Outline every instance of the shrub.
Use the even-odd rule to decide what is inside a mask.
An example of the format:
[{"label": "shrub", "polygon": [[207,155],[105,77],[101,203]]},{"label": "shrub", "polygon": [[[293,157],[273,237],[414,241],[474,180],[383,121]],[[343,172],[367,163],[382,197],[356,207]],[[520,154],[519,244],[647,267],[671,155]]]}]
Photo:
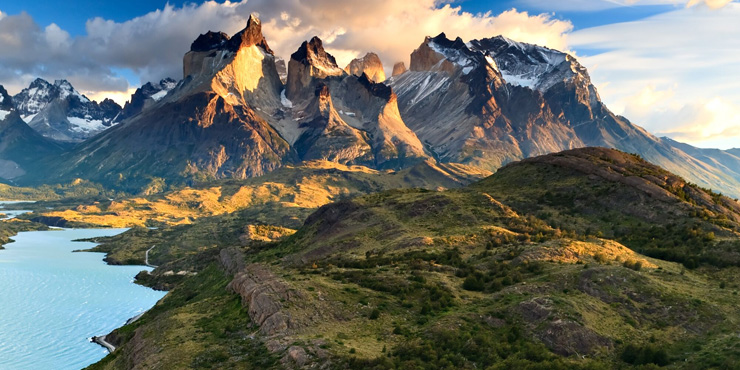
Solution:
[{"label": "shrub", "polygon": [[464,281],[463,285],[463,289],[470,291],[483,291],[485,288],[485,284],[475,276],[468,276]]},{"label": "shrub", "polygon": [[623,361],[633,365],[641,365],[654,364],[660,366],[665,366],[670,363],[668,356],[665,350],[652,345],[640,346],[629,344],[622,350],[621,358]]},{"label": "shrub", "polygon": [[373,309],[369,316],[369,319],[373,320],[377,320],[380,316],[380,310],[376,308],[377,309]]}]

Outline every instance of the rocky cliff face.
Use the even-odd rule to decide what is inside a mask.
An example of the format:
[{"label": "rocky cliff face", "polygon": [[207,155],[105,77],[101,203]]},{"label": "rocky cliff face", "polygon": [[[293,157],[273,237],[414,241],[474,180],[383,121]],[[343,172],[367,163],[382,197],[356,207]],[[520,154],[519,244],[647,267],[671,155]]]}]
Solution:
[{"label": "rocky cliff face", "polygon": [[[321,159],[340,158],[342,163],[363,164],[378,168],[401,168],[417,163],[426,157],[423,146],[416,136],[403,121],[397,106],[397,98],[390,87],[382,83],[375,83],[363,72],[360,76],[348,75],[335,64],[334,58],[324,50],[321,40],[315,37],[309,42],[305,42],[292,57],[290,62],[286,92],[295,97],[291,99],[291,112],[298,112],[299,134],[294,134],[296,148],[301,159]],[[317,99],[306,99],[305,91],[312,88]],[[373,57],[368,57],[366,66],[371,68]],[[306,150],[307,146],[321,150]]]},{"label": "rocky cliff face", "polygon": [[360,77],[365,74],[369,80],[376,83],[383,82],[386,78],[382,63],[377,54],[369,52],[364,57],[352,60],[344,69],[346,73]]},{"label": "rocky cliff face", "polygon": [[[138,148],[140,143],[128,143],[114,131],[80,145],[62,158],[54,158],[53,178],[100,177],[104,162],[119,161],[118,168],[140,180],[157,174],[178,182],[197,177],[243,177],[261,173],[294,161],[322,159],[383,169],[406,168],[432,157],[443,163],[463,163],[491,170],[518,159],[586,146],[603,146],[635,153],[701,185],[735,194],[740,186],[740,172],[734,170],[733,155],[708,156],[654,137],[622,116],[614,115],[600,100],[585,68],[573,57],[562,52],[497,37],[466,42],[444,36],[428,37],[411,55],[409,70],[397,64],[393,78],[382,83],[382,64],[372,52],[342,70],[317,36],[303,43],[286,64],[274,56],[262,33],[262,24],[252,16],[243,30],[232,36],[213,31],[199,36],[183,59],[184,79],[175,85],[171,79],[143,86],[121,113],[113,102],[93,103],[75,91],[63,80],[52,85],[40,80],[18,95],[17,109],[37,131],[61,140],[79,140],[126,118],[126,128],[119,132],[144,132],[156,126],[161,134],[189,148],[168,149],[162,147],[169,139],[144,139],[153,147],[146,163],[135,165],[128,148]],[[212,114],[234,117],[229,122],[239,122],[234,144],[226,141],[226,132],[210,136]],[[159,155],[166,152],[169,170],[158,169],[163,163]],[[46,181],[47,176],[29,176],[29,183]],[[178,118],[160,119],[166,113]]]},{"label": "rocky cliff face", "polygon": [[407,71],[407,69],[404,62],[398,62],[393,66],[392,75],[394,77],[399,75]]},{"label": "rocky cliff face", "polygon": [[303,43],[296,52],[292,54],[288,66],[288,74],[286,90],[286,96],[292,100],[296,100],[310,96],[310,92],[315,90],[314,82],[332,77],[342,77],[347,74],[337,65],[335,58],[324,50],[322,40],[314,36],[311,40]]},{"label": "rocky cliff face", "polygon": [[17,110],[24,120],[34,129],[46,137],[60,141],[78,142],[88,138],[106,129],[119,122],[122,108],[116,103],[111,100],[107,99],[100,103],[92,101],[75,90],[71,84],[65,80],[56,80],[53,85],[42,79],[37,79],[28,87],[12,98]]}]

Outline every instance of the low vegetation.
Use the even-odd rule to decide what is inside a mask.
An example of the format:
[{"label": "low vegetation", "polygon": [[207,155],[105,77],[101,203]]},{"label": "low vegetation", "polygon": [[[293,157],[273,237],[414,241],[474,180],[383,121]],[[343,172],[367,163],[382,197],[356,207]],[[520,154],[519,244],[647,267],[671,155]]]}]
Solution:
[{"label": "low vegetation", "polygon": [[[202,210],[197,217],[156,228],[137,227],[105,241],[97,250],[108,252],[109,263],[142,263],[144,252],[152,247],[149,262],[160,266],[151,274],[139,275],[139,283],[172,291],[140,320],[111,333],[118,350],[90,369],[146,368],[165,363],[174,368],[230,368],[507,369],[572,369],[657,368],[698,369],[731,368],[740,361],[740,309],[737,254],[740,206],[719,195],[696,187],[633,156],[615,151],[587,149],[523,161],[507,167],[488,179],[460,190],[402,189],[371,193],[387,175],[325,171],[323,177],[303,176],[292,185],[286,180],[250,184],[226,182],[197,190],[187,189],[147,199],[148,212],[160,213],[165,204]],[[277,199],[260,203],[260,197],[250,195],[244,209],[227,207],[244,188]],[[324,190],[340,176],[347,192],[319,193],[309,191],[311,183]]]}]

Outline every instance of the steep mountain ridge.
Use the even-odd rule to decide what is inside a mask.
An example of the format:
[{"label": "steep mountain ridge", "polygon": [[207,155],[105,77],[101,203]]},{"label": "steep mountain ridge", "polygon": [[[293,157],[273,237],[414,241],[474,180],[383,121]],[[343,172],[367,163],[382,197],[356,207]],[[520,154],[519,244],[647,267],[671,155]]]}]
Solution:
[{"label": "steep mountain ridge", "polygon": [[[635,153],[702,186],[738,196],[740,178],[732,154],[711,157],[654,136],[622,117],[612,113],[601,101],[586,69],[567,53],[496,37],[466,42],[444,36],[429,37],[412,53],[409,70],[399,67],[387,82],[376,82],[383,65],[374,53],[354,61],[343,71],[317,36],[303,43],[288,61],[287,72],[280,72],[285,62],[275,57],[263,35],[260,20],[251,16],[244,29],[233,36],[211,31],[198,37],[183,58],[183,80],[176,84],[171,79],[142,86],[118,116],[135,135],[116,136],[119,131],[109,130],[58,158],[43,161],[50,170],[16,179],[30,184],[87,177],[120,187],[131,181],[139,186],[159,177],[172,184],[200,178],[246,177],[270,171],[287,163],[318,159],[334,160],[344,164],[360,164],[379,169],[396,169],[412,166],[431,157],[445,163],[463,163],[491,170],[519,159],[585,146],[604,146]],[[234,127],[251,126],[230,143],[226,133],[201,138],[201,133],[183,127],[209,128],[209,117],[218,113],[210,108],[222,107],[236,117]],[[42,108],[46,113],[35,116],[33,124],[63,115],[65,105],[47,102],[52,94],[37,89],[24,90],[22,108],[28,113]],[[58,82],[57,86],[37,81],[38,87],[55,88],[67,99],[83,101],[67,83]],[[140,135],[147,144],[146,153],[132,154],[128,148],[145,148],[139,142],[127,143]],[[151,126],[169,138],[160,139],[142,134]],[[183,148],[161,148],[163,142],[179,143]],[[99,172],[102,168],[117,169],[117,174]],[[168,123],[148,121],[163,116]]]},{"label": "steep mountain ridge", "polygon": [[125,110],[126,121],[78,145],[70,152],[50,160],[51,174],[27,174],[30,182],[62,182],[72,178],[83,177],[119,188],[134,190],[162,180],[170,184],[221,178],[245,178],[260,175],[287,164],[307,160],[330,160],[345,164],[361,164],[377,168],[402,168],[424,161],[427,157],[421,144],[400,118],[394,94],[387,86],[370,82],[365,75],[359,77],[347,75],[324,50],[320,39],[316,38],[303,44],[291,59],[286,87],[282,84],[274,56],[261,31],[261,24],[257,18],[251,16],[245,29],[230,37],[222,33],[209,32],[196,39],[183,59],[184,79],[174,86],[171,80],[145,86],[136,93]]},{"label": "steep mountain ridge", "polygon": [[138,114],[142,111],[163,98],[172,90],[177,86],[177,81],[171,78],[166,78],[157,83],[148,82],[134,92],[129,101],[127,101],[123,108],[119,119],[121,120],[132,117]]},{"label": "steep mountain ridge", "polygon": [[704,186],[737,196],[740,177],[726,172],[716,163],[701,161],[656,137],[622,117],[614,114],[602,103],[586,69],[572,57],[561,52],[537,46],[515,42],[501,36],[464,43],[462,39],[451,40],[442,34],[433,38],[429,37],[411,55],[412,62],[409,71],[392,77],[388,83],[398,95],[401,114],[407,124],[442,161],[461,162],[493,170],[512,161],[553,152],[587,146],[604,146],[639,154],[650,161]]},{"label": "steep mountain ridge", "polygon": [[16,109],[25,121],[34,129],[46,137],[59,141],[80,142],[114,125],[120,121],[120,115],[122,108],[112,100],[106,99],[100,103],[90,100],[75,90],[73,86],[66,80],[57,80],[52,84],[42,79],[36,79],[29,86],[13,97]]}]

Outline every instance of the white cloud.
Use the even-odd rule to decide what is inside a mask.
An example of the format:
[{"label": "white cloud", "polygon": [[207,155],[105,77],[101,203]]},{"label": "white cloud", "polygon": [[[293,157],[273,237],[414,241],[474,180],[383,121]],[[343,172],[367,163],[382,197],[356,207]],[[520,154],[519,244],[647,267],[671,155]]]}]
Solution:
[{"label": "white cloud", "polygon": [[733,1],[734,0],[689,0],[686,7],[690,7],[698,5],[705,5],[712,9],[718,9],[723,7],[727,5]]},{"label": "white cloud", "polygon": [[556,1],[548,0],[518,0],[522,4],[532,8],[550,11],[590,12],[607,10],[624,7],[650,6],[661,5],[681,7],[692,7],[698,5],[704,5],[714,9],[722,8],[734,0],[560,0]]},{"label": "white cloud", "polygon": [[717,145],[724,147],[740,146],[740,115],[732,112],[740,112],[740,80],[731,75],[740,68],[740,29],[740,4],[732,3],[719,10],[712,10],[709,6],[683,7],[673,11],[638,21],[603,26],[574,32],[569,37],[570,46],[578,50],[604,50],[597,54],[579,58],[589,69],[592,78],[606,104],[613,110],[652,132],[663,134],[699,146]]},{"label": "white cloud", "polygon": [[130,88],[125,91],[81,91],[81,93],[90,99],[98,102],[102,101],[107,98],[112,100],[122,106],[129,100],[131,96],[136,90],[136,88]]},{"label": "white cloud", "polygon": [[510,10],[498,15],[465,13],[460,8],[447,5],[438,8],[436,0],[376,1],[317,0],[309,2],[302,0],[251,0],[239,2],[208,2],[177,7],[167,5],[161,9],[122,23],[95,17],[86,23],[86,36],[72,37],[54,24],[41,28],[28,14],[0,17],[0,82],[14,92],[37,76],[49,79],[67,78],[82,91],[126,91],[131,87],[113,71],[127,68],[139,76],[140,82],[157,81],[165,77],[182,78],[182,57],[197,36],[210,30],[233,34],[243,28],[249,15],[256,12],[260,15],[268,42],[278,55],[288,58],[304,40],[316,35],[324,38],[326,47],[335,54],[342,67],[353,58],[369,51],[377,52],[388,67],[400,60],[408,61],[409,54],[423,41],[424,36],[434,36],[443,31],[450,37],[460,36],[466,39],[488,37],[503,34],[515,39],[561,49],[566,47],[566,35],[572,28],[570,22],[552,19],[550,15],[536,15]]}]

